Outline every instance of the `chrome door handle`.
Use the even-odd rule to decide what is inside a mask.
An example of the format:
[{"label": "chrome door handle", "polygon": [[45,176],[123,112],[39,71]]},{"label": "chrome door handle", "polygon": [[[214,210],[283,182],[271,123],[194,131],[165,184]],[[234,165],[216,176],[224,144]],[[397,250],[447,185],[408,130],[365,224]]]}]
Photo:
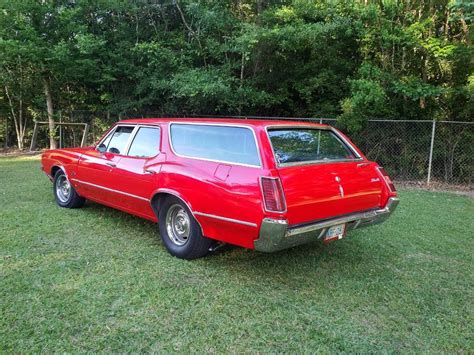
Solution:
[{"label": "chrome door handle", "polygon": [[106,162],[106,166],[107,165],[111,167],[116,167],[116,164],[111,162]]},{"label": "chrome door handle", "polygon": [[148,169],[144,169],[144,173],[147,174],[154,174],[157,173],[153,170]]},{"label": "chrome door handle", "polygon": [[357,167],[364,167],[370,165],[370,163],[359,163],[358,162]]}]

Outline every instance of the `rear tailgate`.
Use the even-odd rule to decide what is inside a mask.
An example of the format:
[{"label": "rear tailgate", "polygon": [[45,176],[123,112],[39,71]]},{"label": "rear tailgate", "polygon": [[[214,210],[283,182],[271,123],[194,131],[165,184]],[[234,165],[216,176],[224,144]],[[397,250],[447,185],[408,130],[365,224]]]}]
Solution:
[{"label": "rear tailgate", "polygon": [[287,207],[287,217],[290,225],[299,224],[377,208],[381,205],[384,191],[384,185],[377,171],[377,164],[370,162],[352,161],[354,162],[341,162],[283,167],[279,169],[279,173],[285,195]]},{"label": "rear tailgate", "polygon": [[273,149],[278,172],[286,200],[287,210],[287,217],[290,225],[305,223],[372,209],[380,207],[384,194],[385,185],[377,169],[378,165],[365,159],[338,131],[328,126],[283,126],[267,128],[269,138]]}]

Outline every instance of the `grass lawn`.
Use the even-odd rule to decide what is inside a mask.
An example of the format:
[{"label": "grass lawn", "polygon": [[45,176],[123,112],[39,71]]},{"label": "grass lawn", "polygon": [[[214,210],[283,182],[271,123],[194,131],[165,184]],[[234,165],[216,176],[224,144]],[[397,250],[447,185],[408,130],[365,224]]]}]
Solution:
[{"label": "grass lawn", "polygon": [[317,243],[273,254],[265,254],[238,248],[229,248],[199,260],[188,262],[171,257],[162,245],[153,223],[92,203],[81,209],[69,210],[57,207],[53,198],[51,182],[40,172],[38,158],[1,158],[0,164],[0,352],[65,351],[274,351],[346,351],[355,352],[378,351],[456,351],[473,352],[473,311],[474,199],[453,194],[408,190],[400,191],[401,203],[393,217],[385,224],[352,232],[346,239],[327,246]]}]

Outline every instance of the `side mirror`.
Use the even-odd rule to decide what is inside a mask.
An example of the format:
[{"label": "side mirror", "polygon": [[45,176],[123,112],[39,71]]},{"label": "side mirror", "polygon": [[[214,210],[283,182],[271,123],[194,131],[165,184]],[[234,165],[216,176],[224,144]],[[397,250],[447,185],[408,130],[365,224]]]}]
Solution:
[{"label": "side mirror", "polygon": [[106,144],[101,143],[97,148],[97,150],[101,153],[105,153],[107,148],[105,145]]}]

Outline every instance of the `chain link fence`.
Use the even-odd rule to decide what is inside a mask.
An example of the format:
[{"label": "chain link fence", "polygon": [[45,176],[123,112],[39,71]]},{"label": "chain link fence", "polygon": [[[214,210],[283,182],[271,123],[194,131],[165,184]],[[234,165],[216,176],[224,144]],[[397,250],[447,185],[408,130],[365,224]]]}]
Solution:
[{"label": "chain link fence", "polygon": [[[364,153],[367,157],[383,166],[394,180],[406,182],[439,183],[457,185],[463,185],[472,189],[474,182],[474,122],[444,121],[377,120],[369,120],[363,130],[355,133],[348,133],[351,139]],[[328,119],[323,119],[317,121],[343,129],[336,120]]]},{"label": "chain link fence", "polygon": [[[355,132],[349,132],[334,118],[306,118],[239,116],[187,115],[187,117],[203,117],[220,118],[224,117],[254,119],[270,119],[301,120],[332,125],[347,134],[369,159],[377,162],[385,168],[393,179],[400,182],[423,184],[438,183],[456,185],[463,188],[474,189],[474,122],[444,121],[390,120],[376,119],[368,121],[362,130]],[[86,139],[87,145],[96,142],[106,129],[114,122],[127,117],[179,117],[153,113],[138,115],[124,113],[115,115],[108,112],[72,111],[59,111],[55,116],[55,122],[87,123],[89,127]],[[55,137],[61,147],[69,147],[80,146],[83,132],[83,126],[65,126],[56,127]],[[49,134],[47,125],[39,125],[36,140],[36,149],[40,150],[48,147],[49,141]],[[47,121],[46,113],[37,116],[36,121]],[[26,140],[32,140],[30,135]]]},{"label": "chain link fence", "polygon": [[[236,118],[259,119],[278,119],[304,121],[326,124],[336,127],[348,136],[362,151],[369,159],[378,162],[390,175],[395,180],[402,183],[431,184],[440,184],[455,185],[460,188],[474,189],[474,122],[448,121],[369,119],[364,128],[356,132],[348,132],[344,126],[334,118],[304,118],[282,117],[231,116]],[[226,116],[210,116],[217,118]],[[153,117],[145,115],[139,117]]]}]

